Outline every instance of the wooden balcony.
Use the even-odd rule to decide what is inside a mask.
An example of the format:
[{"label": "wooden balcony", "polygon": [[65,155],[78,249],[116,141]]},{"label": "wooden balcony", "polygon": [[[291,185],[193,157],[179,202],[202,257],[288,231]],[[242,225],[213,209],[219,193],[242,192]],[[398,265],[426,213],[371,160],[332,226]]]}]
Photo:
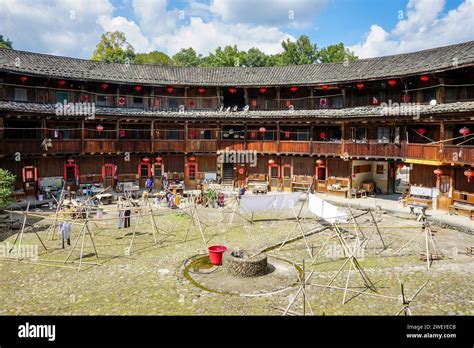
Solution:
[{"label": "wooden balcony", "polygon": [[279,153],[288,153],[309,154],[310,152],[310,142],[308,141],[280,141],[279,148]]},{"label": "wooden balcony", "polygon": [[3,147],[3,154],[13,154],[19,152],[22,156],[26,155],[39,154],[43,153],[43,148],[40,147],[42,140],[34,140],[25,139],[21,140],[5,140]]},{"label": "wooden balcony", "polygon": [[185,150],[185,141],[183,140],[155,140],[154,143],[154,152],[184,152]]},{"label": "wooden balcony", "polygon": [[346,142],[344,148],[344,152],[348,152],[349,156],[354,156],[378,158],[403,158],[403,147],[401,144],[387,143],[379,143],[376,141],[371,140],[364,143]]},{"label": "wooden balcony", "polygon": [[246,143],[242,141],[229,141],[221,140],[219,143],[218,148],[219,146],[219,150],[224,151],[226,150],[226,148],[230,151],[241,151],[246,150]]},{"label": "wooden balcony", "polygon": [[423,144],[416,144],[412,143],[410,144],[406,144],[405,156],[406,158],[426,160],[438,161],[442,160],[442,154],[440,154],[440,149],[439,145]]},{"label": "wooden balcony", "polygon": [[151,141],[148,139],[133,140],[129,139],[120,140],[118,143],[118,150],[121,152],[133,152],[150,153],[151,151]]},{"label": "wooden balcony", "polygon": [[104,140],[90,139],[86,139],[84,142],[84,152],[89,153],[112,153],[117,152],[117,142],[114,140]]},{"label": "wooden balcony", "polygon": [[256,150],[257,152],[266,153],[278,153],[278,145],[276,141],[249,141],[247,144],[247,149],[250,150]]},{"label": "wooden balcony", "polygon": [[313,142],[312,145],[312,153],[318,155],[323,155],[340,156],[341,154],[341,143],[329,142]]},{"label": "wooden balcony", "polygon": [[186,151],[189,152],[216,152],[217,150],[217,140],[188,140],[186,144]]},{"label": "wooden balcony", "polygon": [[53,147],[48,150],[48,153],[80,153],[81,151],[81,140],[79,139],[69,139],[67,140],[52,140]]},{"label": "wooden balcony", "polygon": [[465,146],[445,145],[443,152],[443,161],[447,163],[458,163],[474,165],[474,146]]}]

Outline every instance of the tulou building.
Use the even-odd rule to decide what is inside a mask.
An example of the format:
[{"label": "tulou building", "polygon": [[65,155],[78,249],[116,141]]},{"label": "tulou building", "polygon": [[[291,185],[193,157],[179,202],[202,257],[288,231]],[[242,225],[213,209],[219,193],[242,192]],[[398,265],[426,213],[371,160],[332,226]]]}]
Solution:
[{"label": "tulou building", "polygon": [[[155,177],[156,188],[161,188],[162,178],[183,180],[186,187],[195,187],[203,180],[215,179],[238,184],[249,178],[260,178],[267,181],[272,189],[293,190],[303,183],[311,183],[315,191],[350,197],[369,183],[376,194],[391,194],[413,188],[410,198],[445,209],[457,202],[459,206],[474,204],[474,91],[474,41],[412,53],[358,60],[350,62],[278,67],[171,67],[107,63],[4,49],[0,49],[0,166],[17,175],[16,189],[27,195],[37,195],[40,188],[53,178],[62,178],[73,187],[86,183],[118,188],[122,183],[135,182],[142,187],[149,176]],[[223,153],[256,154],[255,161],[246,160],[249,156],[222,156]],[[230,157],[240,161],[224,161]]]}]

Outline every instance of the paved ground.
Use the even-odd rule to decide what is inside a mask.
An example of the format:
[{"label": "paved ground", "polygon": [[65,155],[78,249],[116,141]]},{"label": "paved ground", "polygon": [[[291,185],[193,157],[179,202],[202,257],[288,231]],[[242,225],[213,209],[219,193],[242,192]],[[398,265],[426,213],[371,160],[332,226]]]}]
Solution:
[{"label": "paved ground", "polygon": [[[21,244],[32,249],[37,247],[41,254],[37,259],[17,262],[14,257],[0,259],[0,314],[10,315],[27,314],[105,314],[188,315],[199,314],[236,315],[281,314],[277,308],[286,307],[298,288],[294,288],[269,296],[246,296],[217,294],[200,289],[183,276],[183,265],[188,259],[207,252],[197,228],[192,226],[185,242],[187,228],[190,224],[189,216],[180,211],[172,211],[166,208],[155,208],[157,223],[162,232],[158,236],[160,244],[154,244],[150,221],[146,219],[140,224],[131,251],[127,253],[133,229],[117,229],[115,218],[117,214],[113,204],[96,224],[91,224],[99,259],[95,257],[90,240],[84,239],[85,262],[99,262],[99,265],[84,264],[81,272],[74,270],[79,264],[63,263],[73,246],[61,249],[57,240],[47,241],[48,220],[37,218],[34,226],[45,228],[38,233],[49,249],[44,254],[35,235],[28,229]],[[426,247],[423,234],[396,255],[396,251],[421,231],[421,224],[397,211],[397,216],[386,214],[378,216],[380,229],[387,248],[383,250],[382,243],[366,214],[357,219],[369,240],[362,253],[357,254],[360,265],[376,287],[377,293],[365,289],[358,272],[352,271],[349,284],[351,290],[386,296],[380,297],[350,294],[348,303],[342,305],[343,293],[339,290],[322,288],[316,285],[326,285],[345,261],[337,238],[331,238],[312,266],[303,239],[284,246],[281,250],[273,249],[269,254],[301,265],[304,259],[307,274],[314,269],[307,292],[307,296],[315,315],[394,315],[401,309],[399,280],[403,282],[409,296],[428,280],[428,284],[411,305],[414,314],[427,315],[474,315],[474,258],[465,254],[466,247],[474,246],[474,236],[451,228],[436,226],[434,238],[437,246],[445,256],[444,260],[434,262],[429,271],[419,257]],[[225,210],[198,207],[202,222],[208,225],[205,232],[208,245],[218,244],[256,251],[281,243],[295,225],[290,212],[259,214],[252,225],[237,214],[231,226]],[[328,230],[308,236],[307,242],[315,255],[330,235]],[[15,239],[15,235],[4,231],[0,235],[0,257]],[[355,244],[353,223],[342,226],[346,231],[344,240],[351,246]],[[315,219],[309,218],[303,225],[306,231],[322,227]],[[345,268],[332,285],[344,287],[348,273]],[[378,200],[368,198],[355,201],[374,207]],[[298,298],[292,311],[302,312],[302,301]],[[73,227],[73,243],[78,236],[81,225]],[[77,248],[72,254],[72,260],[78,262],[79,253]],[[132,228],[138,218],[132,217]]]}]

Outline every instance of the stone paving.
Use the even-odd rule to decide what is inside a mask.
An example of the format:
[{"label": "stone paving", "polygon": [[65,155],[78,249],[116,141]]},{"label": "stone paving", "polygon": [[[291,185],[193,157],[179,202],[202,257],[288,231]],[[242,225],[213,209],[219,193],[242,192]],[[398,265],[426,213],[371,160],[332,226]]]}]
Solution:
[{"label": "stone paving", "polygon": [[[40,253],[39,257],[18,262],[14,257],[0,259],[0,315],[114,315],[280,315],[278,308],[286,307],[296,291],[297,287],[269,296],[246,296],[217,294],[200,289],[183,276],[183,264],[191,258],[207,252],[196,227],[191,228],[186,242],[184,241],[190,220],[188,215],[165,208],[156,208],[159,213],[155,218],[160,229],[169,234],[159,234],[160,244],[155,245],[148,220],[140,225],[131,252],[127,252],[136,217],[132,217],[132,228],[124,230],[116,228],[115,212],[104,213],[103,220],[91,226],[99,256],[96,258],[89,240],[85,239],[85,261],[99,264],[83,264],[80,273],[75,268],[78,263],[63,263],[72,246],[61,249],[58,240],[47,241],[48,219],[36,219],[35,226],[44,228],[38,233],[49,249],[44,253],[34,234],[28,228],[23,239],[22,246],[37,247]],[[421,230],[421,224],[407,215],[399,216],[383,214],[379,223],[387,249],[383,251],[380,239],[372,235],[363,253],[358,255],[359,263],[375,285],[379,294],[399,297],[399,279],[403,282],[407,295],[411,295],[428,279],[428,284],[411,305],[412,314],[427,315],[474,315],[474,258],[463,253],[467,247],[474,246],[474,236],[451,228],[435,226],[435,242],[446,257],[442,260],[433,262],[431,269],[427,271],[426,262],[420,261],[420,255],[424,250],[424,238],[418,238],[398,255],[392,254]],[[268,213],[256,215],[254,224],[250,224],[237,215],[232,225],[222,221],[223,209],[197,207],[202,221],[208,225],[205,232],[208,245],[222,244],[232,248],[257,251],[281,243],[296,223],[290,219],[293,213]],[[399,300],[350,294],[348,303],[342,305],[342,291],[333,289],[325,289],[310,285],[306,293],[315,315],[395,315],[402,306]],[[302,239],[284,246],[280,251],[274,249],[268,253],[301,265],[304,259],[306,272],[315,271],[309,284],[327,284],[344,261],[337,239],[332,239],[313,266]],[[331,232],[325,231],[310,235],[306,240],[316,254]],[[16,239],[14,234],[3,231],[0,235],[0,246],[3,252]],[[360,277],[352,271],[350,285],[352,290],[364,290]],[[367,237],[374,231],[363,215],[359,220]],[[304,224],[306,230],[320,226],[315,219],[308,218]],[[335,281],[334,286],[345,286],[347,269]],[[291,311],[302,312],[301,299],[297,299]],[[80,224],[72,230],[72,243],[77,238]],[[79,252],[75,251],[71,260],[78,261]],[[346,238],[348,244],[355,243],[355,238]],[[354,231],[352,224],[348,224],[345,229]],[[114,204],[106,209],[113,210]]]}]

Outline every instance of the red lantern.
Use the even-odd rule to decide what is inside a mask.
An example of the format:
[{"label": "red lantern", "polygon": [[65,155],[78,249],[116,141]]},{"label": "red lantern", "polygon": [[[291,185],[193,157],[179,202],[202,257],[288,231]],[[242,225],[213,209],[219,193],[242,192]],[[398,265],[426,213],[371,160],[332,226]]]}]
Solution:
[{"label": "red lantern", "polygon": [[264,87],[263,87],[259,89],[259,91],[262,95],[263,94],[265,93],[267,89]]},{"label": "red lantern", "polygon": [[408,103],[410,100],[410,96],[408,94],[404,94],[403,98],[403,102],[406,103]]},{"label": "red lantern", "polygon": [[107,89],[109,85],[106,83],[104,83],[99,86],[104,90],[106,90]]},{"label": "red lantern", "polygon": [[253,139],[257,138],[256,137],[256,132],[255,131],[251,131],[250,133],[250,137]]},{"label": "red lantern", "polygon": [[124,105],[125,103],[125,98],[124,97],[120,97],[118,100],[118,104],[120,105]]},{"label": "red lantern", "polygon": [[265,133],[266,131],[265,127],[260,127],[259,130],[260,133]]},{"label": "red lantern", "polygon": [[322,132],[319,134],[320,138],[324,140],[326,137],[326,133],[324,132]]},{"label": "red lantern", "polygon": [[397,83],[398,82],[394,79],[391,79],[387,81],[387,83],[390,87],[394,87]]},{"label": "red lantern", "polygon": [[423,75],[421,76],[420,77],[420,81],[425,82],[429,81],[430,77],[427,75]]},{"label": "red lantern", "polygon": [[324,162],[320,159],[317,159],[319,160],[316,160],[316,165],[319,167],[323,166]]},{"label": "red lantern", "polygon": [[471,181],[471,177],[473,177],[474,175],[474,171],[470,170],[472,169],[468,169],[464,171],[464,175],[467,177],[467,181],[469,182]]},{"label": "red lantern", "polygon": [[290,138],[290,132],[289,131],[285,131],[284,134],[285,138],[288,139]]},{"label": "red lantern", "polygon": [[272,159],[271,158],[268,162],[269,165],[271,166],[275,164],[275,161]]},{"label": "red lantern", "polygon": [[364,88],[364,84],[362,83],[358,83],[357,82],[356,87],[358,90],[362,90]]},{"label": "red lantern", "polygon": [[200,88],[196,91],[198,91],[198,93],[202,94],[206,91],[205,90],[204,88]]},{"label": "red lantern", "polygon": [[189,136],[192,140],[193,139],[195,138],[197,134],[196,130],[193,129],[189,131]]},{"label": "red lantern", "polygon": [[74,159],[67,159],[67,163],[69,164],[73,164],[74,163]]},{"label": "red lantern", "polygon": [[440,177],[443,173],[444,172],[440,169],[438,168],[433,171],[433,172],[437,177],[438,180]]},{"label": "red lantern", "polygon": [[327,85],[322,85],[321,88],[322,90],[327,91],[329,88],[329,86]]},{"label": "red lantern", "polygon": [[169,94],[171,94],[172,93],[174,89],[172,88],[174,87],[170,87],[166,88],[166,89]]},{"label": "red lantern", "polygon": [[319,101],[320,106],[326,106],[327,104],[327,99],[325,98],[320,99],[320,103]]},{"label": "red lantern", "polygon": [[416,131],[420,134],[423,135],[425,135],[427,132],[426,128],[420,128]]},{"label": "red lantern", "polygon": [[135,86],[134,88],[136,92],[137,92],[141,91],[142,87],[140,86]]},{"label": "red lantern", "polygon": [[104,127],[103,126],[99,124],[99,125],[96,126],[96,130],[100,133],[103,131]]},{"label": "red lantern", "polygon": [[119,131],[119,137],[123,138],[123,136],[124,138],[126,133],[125,130],[122,129],[120,130]]},{"label": "red lantern", "polygon": [[64,86],[66,83],[66,81],[64,80],[60,80],[57,82],[59,86]]},{"label": "red lantern", "polygon": [[142,162],[145,163],[149,163],[150,161],[151,160],[147,157],[146,157],[142,159]]},{"label": "red lantern", "polygon": [[236,93],[236,89],[234,88],[229,88],[229,92],[232,94]]},{"label": "red lantern", "polygon": [[194,100],[190,99],[188,103],[189,107],[193,108],[195,105],[195,104]]},{"label": "red lantern", "polygon": [[196,157],[192,156],[187,159],[191,162],[195,162],[196,161]]},{"label": "red lantern", "polygon": [[83,100],[81,101],[85,103],[88,102],[89,98],[88,95],[83,95],[81,99]]},{"label": "red lantern", "polygon": [[290,88],[290,91],[294,93],[298,90],[298,87],[294,86]]},{"label": "red lantern", "polygon": [[163,158],[159,156],[158,155],[155,159],[157,163],[161,163],[161,162]]},{"label": "red lantern", "polygon": [[28,79],[28,77],[26,76],[22,76],[18,79],[23,83],[25,83]]},{"label": "red lantern", "polygon": [[245,169],[242,167],[241,166],[238,170],[239,175],[243,175],[245,173]]},{"label": "red lantern", "polygon": [[459,130],[459,133],[464,136],[466,136],[470,134],[471,133],[470,129],[464,126],[464,127]]}]

